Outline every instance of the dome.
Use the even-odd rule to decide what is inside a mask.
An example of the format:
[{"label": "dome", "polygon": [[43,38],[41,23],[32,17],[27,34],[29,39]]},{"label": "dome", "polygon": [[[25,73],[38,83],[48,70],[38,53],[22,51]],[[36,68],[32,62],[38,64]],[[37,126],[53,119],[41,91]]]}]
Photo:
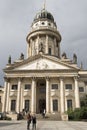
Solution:
[{"label": "dome", "polygon": [[54,18],[51,13],[50,13],[44,9],[42,10],[38,13],[36,15],[34,19],[34,22],[41,19],[47,19],[52,21],[53,22],[54,22]]}]

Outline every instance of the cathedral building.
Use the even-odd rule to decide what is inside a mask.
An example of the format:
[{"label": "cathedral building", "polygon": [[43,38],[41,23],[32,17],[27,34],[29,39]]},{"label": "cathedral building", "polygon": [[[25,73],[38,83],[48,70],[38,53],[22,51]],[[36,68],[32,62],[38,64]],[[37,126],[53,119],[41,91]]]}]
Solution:
[{"label": "cathedral building", "polygon": [[83,68],[82,67],[78,67],[77,62],[77,58],[76,54],[73,54],[73,58],[72,60],[68,58],[67,57],[66,53],[60,54],[60,47],[62,38],[57,27],[56,23],[52,14],[45,9],[42,9],[41,11],[37,13],[32,23],[30,32],[28,34],[26,38],[27,44],[27,57],[25,60],[23,52],[20,57],[20,58],[13,63],[11,63],[11,57],[9,57],[8,63],[4,69],[4,75],[5,73],[4,80],[5,78],[4,87],[3,107],[2,112],[13,113],[17,112],[18,113],[24,110],[30,111],[32,113],[40,113],[45,109],[47,114],[51,114],[58,113],[62,114],[70,108],[74,109],[76,108],[80,108],[81,102],[81,98],[85,95],[87,94],[87,70],[83,70]]}]

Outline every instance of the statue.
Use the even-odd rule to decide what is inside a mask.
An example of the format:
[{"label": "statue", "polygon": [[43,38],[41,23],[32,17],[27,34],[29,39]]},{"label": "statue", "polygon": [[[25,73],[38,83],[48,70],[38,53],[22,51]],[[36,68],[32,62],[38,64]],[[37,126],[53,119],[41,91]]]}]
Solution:
[{"label": "statue", "polygon": [[25,54],[21,53],[20,58],[20,60],[23,60],[24,59],[24,55]]},{"label": "statue", "polygon": [[39,52],[43,52],[43,48],[44,50],[43,45],[42,41],[39,45]]},{"label": "statue", "polygon": [[11,56],[9,56],[8,59],[8,64],[11,64]]},{"label": "statue", "polygon": [[75,54],[73,54],[73,63],[76,64],[77,64],[77,55]]},{"label": "statue", "polygon": [[66,59],[67,57],[65,51],[62,55],[62,58]]}]

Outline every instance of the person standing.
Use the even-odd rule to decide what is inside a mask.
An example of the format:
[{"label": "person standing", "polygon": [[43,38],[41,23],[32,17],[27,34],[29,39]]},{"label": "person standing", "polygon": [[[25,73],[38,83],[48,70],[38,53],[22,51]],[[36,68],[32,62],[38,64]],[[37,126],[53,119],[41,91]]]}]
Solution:
[{"label": "person standing", "polygon": [[45,118],[46,110],[44,109],[42,114],[43,116],[43,118]]},{"label": "person standing", "polygon": [[32,130],[36,130],[36,118],[35,113],[32,117]]},{"label": "person standing", "polygon": [[31,130],[30,129],[31,117],[30,113],[28,113],[27,118],[27,130]]}]

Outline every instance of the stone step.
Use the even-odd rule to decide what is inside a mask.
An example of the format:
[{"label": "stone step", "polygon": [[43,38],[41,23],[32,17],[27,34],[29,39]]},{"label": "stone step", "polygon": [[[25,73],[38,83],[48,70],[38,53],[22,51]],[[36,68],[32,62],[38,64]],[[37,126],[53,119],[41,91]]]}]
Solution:
[{"label": "stone step", "polygon": [[43,114],[36,114],[37,119],[40,120],[55,120],[56,121],[61,120],[61,116],[60,113],[57,113],[53,114],[46,114],[44,119],[42,115]]},{"label": "stone step", "polygon": [[[55,113],[51,114],[46,114],[44,119],[42,115],[43,114],[36,114],[37,121],[38,120],[51,120],[60,121],[61,120],[61,116],[60,113]],[[12,120],[17,120],[17,114],[7,114],[7,116],[12,118]],[[25,115],[24,117],[25,121],[27,119],[27,115]]]}]

